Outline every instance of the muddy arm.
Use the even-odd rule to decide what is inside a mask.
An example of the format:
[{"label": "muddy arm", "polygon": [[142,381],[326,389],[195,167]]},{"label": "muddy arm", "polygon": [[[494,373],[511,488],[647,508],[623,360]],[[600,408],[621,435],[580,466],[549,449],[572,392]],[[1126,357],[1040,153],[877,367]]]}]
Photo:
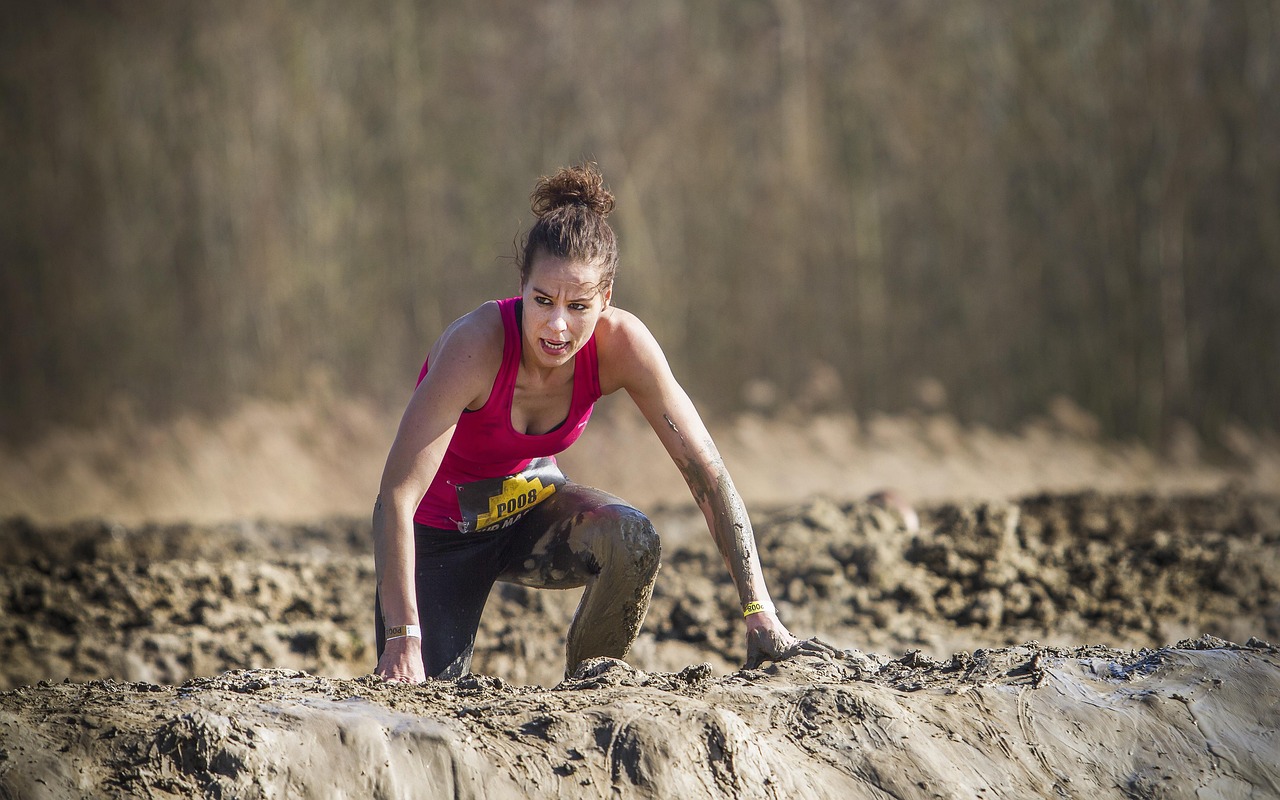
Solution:
[{"label": "muddy arm", "polygon": [[776,617],[762,571],[752,527],[745,507],[711,437],[689,397],[676,380],[661,349],[646,327],[628,314],[616,323],[606,346],[612,367],[607,378],[602,374],[603,389],[625,388],[654,430],[687,483],[708,524],[708,528],[726,564],[743,606],[757,601],[767,609],[745,618],[748,631],[748,666],[755,666],[764,658],[783,658],[799,644]]},{"label": "muddy arm", "polygon": [[[743,606],[755,601],[770,607],[771,601],[763,576],[753,530],[747,511],[713,442],[688,398],[684,397],[650,410],[642,409],[683,476],[696,503],[702,511],[713,539],[728,569]],[[691,441],[690,436],[699,437]]]}]

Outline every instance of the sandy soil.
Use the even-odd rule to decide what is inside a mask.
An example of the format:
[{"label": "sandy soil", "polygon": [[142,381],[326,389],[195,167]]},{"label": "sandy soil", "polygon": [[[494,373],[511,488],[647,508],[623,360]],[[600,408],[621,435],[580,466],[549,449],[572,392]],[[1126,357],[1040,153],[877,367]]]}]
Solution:
[{"label": "sandy soil", "polygon": [[385,685],[364,675],[373,664],[367,521],[340,517],[312,523],[38,525],[12,518],[0,529],[0,652],[0,797],[690,796],[796,797],[1280,797],[1280,651],[1266,642],[1280,641],[1280,496],[1237,487],[1189,493],[1040,493],[1018,499],[923,505],[918,533],[878,505],[819,497],[755,515],[763,559],[782,616],[797,633],[821,637],[840,652],[741,672],[742,632],[727,574],[693,514],[677,505],[654,515],[667,540],[653,605],[630,662],[594,661],[565,680],[562,638],[578,594],[499,586],[485,614],[472,677],[416,687]]}]

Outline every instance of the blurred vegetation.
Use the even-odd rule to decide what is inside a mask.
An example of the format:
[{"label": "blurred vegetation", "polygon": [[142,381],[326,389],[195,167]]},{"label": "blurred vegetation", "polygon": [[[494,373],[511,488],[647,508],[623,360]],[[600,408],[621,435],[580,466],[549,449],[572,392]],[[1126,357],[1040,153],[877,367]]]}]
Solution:
[{"label": "blurred vegetation", "polygon": [[597,159],[617,197],[623,258],[616,298],[651,324],[690,391],[711,411],[776,405],[894,411],[940,402],[964,420],[1014,426],[1061,394],[1076,399],[1112,435],[1159,442],[1184,420],[1208,435],[1227,423],[1274,431],[1280,423],[1280,10],[1273,0],[1036,0],[1017,4],[969,0],[650,0],[646,2],[192,2],[9,3],[0,14],[0,434],[13,441],[55,424],[93,424],[116,397],[157,418],[190,408],[215,415],[241,396],[301,398],[320,390],[403,403],[424,354],[445,323],[487,298],[515,293],[512,241],[529,221],[527,198],[537,176],[584,158]]}]

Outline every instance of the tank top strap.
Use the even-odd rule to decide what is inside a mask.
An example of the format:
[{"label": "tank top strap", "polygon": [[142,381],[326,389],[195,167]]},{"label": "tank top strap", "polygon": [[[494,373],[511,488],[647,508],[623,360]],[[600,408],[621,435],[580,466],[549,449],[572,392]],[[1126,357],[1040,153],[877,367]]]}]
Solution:
[{"label": "tank top strap", "polygon": [[[575,370],[581,370],[581,380],[575,380],[575,393],[574,402],[576,406],[580,401],[583,405],[590,405],[602,396],[600,381],[596,339],[594,332],[576,357]],[[582,397],[578,396],[581,391]]]},{"label": "tank top strap", "polygon": [[517,296],[500,300],[499,304],[504,330],[504,346],[502,362],[491,393],[491,400],[499,400],[498,408],[505,408],[509,416],[510,405],[514,395],[514,387],[517,379],[521,355],[521,330],[519,315],[521,298]]}]

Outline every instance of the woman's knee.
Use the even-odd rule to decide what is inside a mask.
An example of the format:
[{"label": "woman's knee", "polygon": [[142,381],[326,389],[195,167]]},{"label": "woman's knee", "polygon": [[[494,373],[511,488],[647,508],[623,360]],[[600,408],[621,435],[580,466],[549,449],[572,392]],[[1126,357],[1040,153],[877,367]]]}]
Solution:
[{"label": "woman's knee", "polygon": [[613,562],[617,566],[625,566],[629,571],[644,575],[655,574],[659,566],[661,554],[661,541],[656,529],[646,515],[631,506],[619,504],[610,504],[594,509],[590,514],[590,522],[595,529],[606,535],[593,537],[592,548],[601,562],[600,567],[605,569],[605,562]]}]

